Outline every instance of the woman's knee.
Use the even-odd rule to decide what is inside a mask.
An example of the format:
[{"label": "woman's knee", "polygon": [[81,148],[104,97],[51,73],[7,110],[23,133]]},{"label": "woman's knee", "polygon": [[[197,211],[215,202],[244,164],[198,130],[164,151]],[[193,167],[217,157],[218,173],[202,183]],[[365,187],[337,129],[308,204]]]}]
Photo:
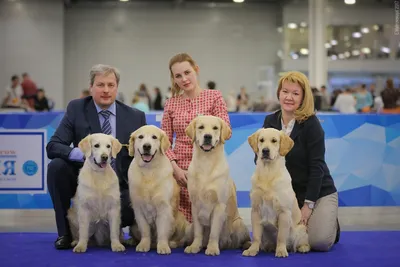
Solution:
[{"label": "woman's knee", "polygon": [[312,250],[317,251],[325,252],[329,251],[332,247],[334,243],[335,237],[334,235],[328,232],[322,233],[317,233],[313,232],[315,233],[309,233],[309,243]]}]

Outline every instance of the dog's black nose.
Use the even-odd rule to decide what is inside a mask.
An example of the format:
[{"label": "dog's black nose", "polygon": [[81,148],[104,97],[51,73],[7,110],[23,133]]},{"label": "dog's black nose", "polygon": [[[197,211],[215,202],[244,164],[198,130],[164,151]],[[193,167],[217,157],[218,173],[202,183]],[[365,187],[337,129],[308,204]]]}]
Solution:
[{"label": "dog's black nose", "polygon": [[265,148],[262,150],[262,154],[266,156],[268,156],[270,152],[271,151],[267,148]]},{"label": "dog's black nose", "polygon": [[108,160],[108,156],[106,155],[102,155],[101,158],[102,161],[104,162]]},{"label": "dog's black nose", "polygon": [[147,151],[151,150],[151,145],[147,143],[143,145],[143,148],[146,152]]},{"label": "dog's black nose", "polygon": [[208,134],[205,134],[204,136],[204,140],[209,141],[213,140],[212,139],[212,135]]}]

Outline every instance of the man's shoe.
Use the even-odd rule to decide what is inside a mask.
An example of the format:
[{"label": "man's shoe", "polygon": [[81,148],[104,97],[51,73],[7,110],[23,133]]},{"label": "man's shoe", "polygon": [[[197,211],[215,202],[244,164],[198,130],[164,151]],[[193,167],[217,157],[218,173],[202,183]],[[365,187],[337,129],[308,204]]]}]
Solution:
[{"label": "man's shoe", "polygon": [[340,230],[341,232],[340,227],[340,225],[338,219],[337,220],[337,229],[336,238],[334,244],[338,243],[340,239]]},{"label": "man's shoe", "polygon": [[58,237],[56,241],[55,242],[55,248],[60,250],[63,249],[68,249],[72,248],[71,243],[72,241],[70,236],[65,235],[65,236]]}]

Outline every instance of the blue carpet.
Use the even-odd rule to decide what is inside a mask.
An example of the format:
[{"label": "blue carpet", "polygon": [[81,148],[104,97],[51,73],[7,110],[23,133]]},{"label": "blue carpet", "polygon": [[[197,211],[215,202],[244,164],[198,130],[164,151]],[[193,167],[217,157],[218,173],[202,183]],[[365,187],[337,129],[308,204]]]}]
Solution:
[{"label": "blue carpet", "polygon": [[146,254],[135,252],[134,248],[129,248],[123,253],[113,253],[107,248],[89,248],[85,254],[74,254],[72,250],[62,251],[56,251],[52,245],[57,235],[45,233],[0,233],[0,266],[8,267],[17,266],[58,266],[62,267],[79,266],[94,266],[99,267],[103,266],[172,267],[249,267],[258,266],[273,267],[277,266],[282,267],[288,266],[293,267],[300,267],[304,266],[311,267],[351,267],[355,266],[364,267],[391,267],[400,266],[400,231],[392,232],[342,232],[341,240],[329,253],[312,252],[308,254],[290,254],[288,258],[282,259],[275,258],[273,254],[262,253],[255,257],[250,258],[241,256],[241,251],[237,250],[231,251],[223,251],[220,256],[215,257],[205,256],[203,252],[196,255],[187,255],[183,253],[183,249],[175,249],[171,255],[162,256],[153,251]]}]

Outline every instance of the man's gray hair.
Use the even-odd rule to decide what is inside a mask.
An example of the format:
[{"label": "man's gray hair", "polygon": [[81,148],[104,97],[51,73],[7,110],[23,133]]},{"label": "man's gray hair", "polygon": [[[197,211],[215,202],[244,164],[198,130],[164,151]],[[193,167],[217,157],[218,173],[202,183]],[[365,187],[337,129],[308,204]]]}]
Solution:
[{"label": "man's gray hair", "polygon": [[114,73],[115,77],[116,77],[117,85],[119,85],[120,78],[120,74],[118,69],[114,67],[107,65],[101,64],[97,64],[92,67],[90,73],[90,84],[92,87],[96,76],[99,75],[107,75],[111,73]]}]

